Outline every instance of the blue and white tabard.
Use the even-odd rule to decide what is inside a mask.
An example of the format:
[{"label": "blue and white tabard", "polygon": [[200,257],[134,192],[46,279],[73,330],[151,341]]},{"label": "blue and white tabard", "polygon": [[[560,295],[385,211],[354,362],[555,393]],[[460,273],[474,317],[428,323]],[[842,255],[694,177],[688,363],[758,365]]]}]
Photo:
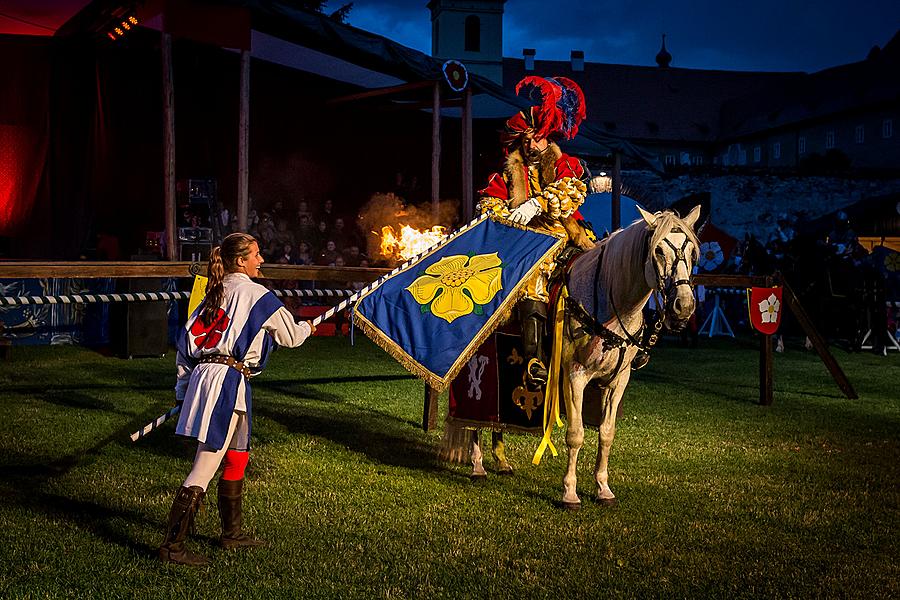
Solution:
[{"label": "blue and white tabard", "polygon": [[183,403],[176,433],[197,439],[217,449],[225,445],[229,425],[234,411],[246,413],[245,427],[235,433],[241,448],[246,449],[249,443],[252,402],[250,384],[239,371],[224,364],[198,362],[202,356],[219,355],[229,356],[249,367],[252,377],[262,371],[272,350],[277,346],[298,347],[309,337],[311,331],[307,322],[295,323],[293,316],[273,293],[241,273],[230,273],[224,277],[224,300],[210,327],[198,320],[199,308],[191,315],[177,341],[177,365],[176,400]]}]

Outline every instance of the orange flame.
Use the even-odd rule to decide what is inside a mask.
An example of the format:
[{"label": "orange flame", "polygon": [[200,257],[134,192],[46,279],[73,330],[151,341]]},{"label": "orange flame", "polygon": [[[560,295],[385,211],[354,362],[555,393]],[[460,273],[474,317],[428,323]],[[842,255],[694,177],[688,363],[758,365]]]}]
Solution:
[{"label": "orange flame", "polygon": [[380,253],[387,258],[396,260],[400,259],[406,260],[423,252],[446,236],[446,228],[442,226],[435,226],[427,230],[418,230],[408,225],[402,225],[399,234],[390,226],[382,227],[381,234]]}]

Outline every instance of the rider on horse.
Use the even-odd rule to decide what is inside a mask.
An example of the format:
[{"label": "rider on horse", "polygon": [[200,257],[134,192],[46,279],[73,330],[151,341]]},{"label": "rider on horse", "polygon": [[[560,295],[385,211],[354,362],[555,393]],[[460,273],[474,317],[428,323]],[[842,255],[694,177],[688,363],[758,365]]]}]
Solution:
[{"label": "rider on horse", "polygon": [[[479,210],[483,213],[491,213],[521,225],[566,236],[571,247],[586,251],[594,246],[596,238],[576,209],[585,201],[590,174],[583,161],[563,153],[553,139],[573,139],[585,115],[584,94],[575,82],[563,77],[542,78],[530,75],[518,83],[515,92],[525,94],[541,103],[518,113],[507,120],[502,137],[506,159],[502,172],[491,175],[487,186],[480,191]],[[547,370],[542,356],[543,336],[547,318],[548,278],[555,268],[555,261],[545,261],[534,279],[526,285],[525,297],[518,305],[523,347],[528,363],[526,374],[531,384],[538,386],[547,383]]]}]

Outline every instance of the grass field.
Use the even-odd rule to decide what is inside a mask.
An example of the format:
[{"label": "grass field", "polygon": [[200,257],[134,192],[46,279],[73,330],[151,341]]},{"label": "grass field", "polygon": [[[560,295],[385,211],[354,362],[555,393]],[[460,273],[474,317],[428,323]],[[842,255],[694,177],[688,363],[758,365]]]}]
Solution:
[{"label": "grass field", "polygon": [[[245,502],[246,527],[270,542],[264,549],[225,553],[212,545],[219,531],[215,506],[204,507],[192,547],[213,557],[212,567],[198,569],[162,564],[154,559],[172,496],[188,471],[194,445],[176,439],[171,425],[132,445],[127,434],[171,406],[174,358],[121,360],[76,347],[17,347],[0,368],[0,598],[585,598],[612,597],[899,598],[900,584],[900,357],[835,352],[861,397],[845,400],[815,355],[793,349],[776,356],[776,393],[773,407],[757,406],[757,355],[750,340],[706,339],[696,351],[663,344],[648,367],[636,374],[628,391],[611,460],[610,481],[620,505],[606,508],[591,501],[596,434],[589,432],[578,473],[583,510],[572,513],[554,507],[561,494],[563,455],[531,467],[535,436],[507,436],[516,476],[470,483],[467,466],[444,464],[435,459],[441,433],[420,430],[423,386],[366,339],[315,338],[298,350],[280,350],[254,385],[254,441]],[[553,440],[564,449],[562,431]]]}]

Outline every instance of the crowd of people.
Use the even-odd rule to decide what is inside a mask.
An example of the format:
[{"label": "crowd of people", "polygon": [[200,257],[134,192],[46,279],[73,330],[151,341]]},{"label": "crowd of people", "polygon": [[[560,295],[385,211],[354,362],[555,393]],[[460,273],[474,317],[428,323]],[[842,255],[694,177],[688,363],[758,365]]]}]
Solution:
[{"label": "crowd of people", "polygon": [[259,241],[261,253],[267,262],[276,264],[369,267],[369,258],[365,252],[365,237],[356,225],[355,220],[339,214],[335,211],[332,200],[327,199],[317,206],[301,198],[295,208],[286,208],[282,200],[276,200],[261,210],[251,209],[248,215],[248,233]]}]

